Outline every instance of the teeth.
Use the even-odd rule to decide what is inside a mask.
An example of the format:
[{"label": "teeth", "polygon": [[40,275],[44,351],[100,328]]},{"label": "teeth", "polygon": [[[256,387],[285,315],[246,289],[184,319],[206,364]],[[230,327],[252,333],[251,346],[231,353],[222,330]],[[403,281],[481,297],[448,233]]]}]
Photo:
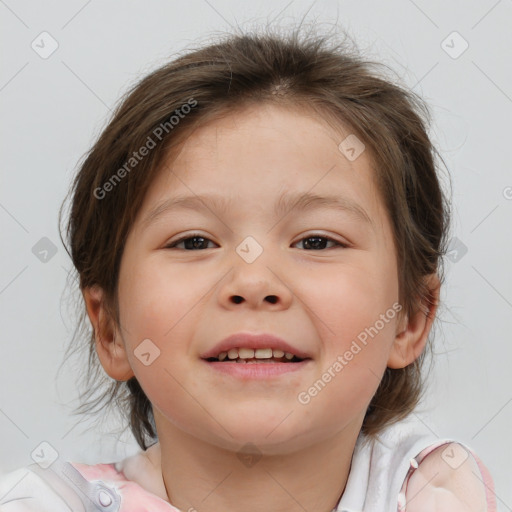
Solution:
[{"label": "teeth", "polygon": [[[238,357],[244,359],[250,359],[254,357],[255,355],[255,351],[253,349],[249,348],[239,348],[238,351]],[[256,350],[256,354],[257,354],[259,350]],[[257,358],[259,356],[257,355],[256,355]]]},{"label": "teeth", "polygon": [[237,348],[233,348],[229,350],[227,356],[228,354],[228,358],[232,360],[238,358],[238,350]]},{"label": "teeth", "polygon": [[250,364],[254,364],[259,363],[259,364],[263,363],[268,364],[278,364],[282,361],[279,361],[275,359],[259,359],[259,360],[254,358],[250,359],[244,359],[238,358],[235,363]]},{"label": "teeth", "polygon": [[264,348],[255,349],[245,348],[233,348],[226,352],[221,352],[218,356],[218,361],[224,361],[227,357],[229,360],[246,359],[273,359],[271,358],[279,359],[285,357],[288,361],[294,358],[293,354],[278,349]]},{"label": "teeth", "polygon": [[[273,354],[273,353],[272,349],[268,348],[269,349],[257,349],[254,353],[254,357],[258,359],[265,359],[272,358]],[[239,357],[244,358],[242,354],[242,350],[240,350],[239,353]]]}]

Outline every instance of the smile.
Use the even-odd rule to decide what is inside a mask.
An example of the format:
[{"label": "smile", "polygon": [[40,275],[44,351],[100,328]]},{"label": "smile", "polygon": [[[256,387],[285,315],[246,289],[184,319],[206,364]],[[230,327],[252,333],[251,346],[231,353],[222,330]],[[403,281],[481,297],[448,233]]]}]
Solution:
[{"label": "smile", "polygon": [[306,369],[311,367],[313,360],[309,359],[300,360],[294,356],[292,359],[287,359],[286,356],[278,358],[240,358],[236,353],[236,359],[225,358],[221,361],[217,358],[202,359],[203,362],[213,371],[217,374],[222,374],[230,376],[242,381],[259,380],[274,380],[288,374]]},{"label": "smile", "polygon": [[233,348],[226,352],[220,352],[217,357],[208,358],[207,361],[214,362],[214,361],[223,362],[233,362],[245,364],[264,363],[295,363],[303,360],[289,352],[285,352],[279,349],[265,348],[251,349],[253,348]]}]

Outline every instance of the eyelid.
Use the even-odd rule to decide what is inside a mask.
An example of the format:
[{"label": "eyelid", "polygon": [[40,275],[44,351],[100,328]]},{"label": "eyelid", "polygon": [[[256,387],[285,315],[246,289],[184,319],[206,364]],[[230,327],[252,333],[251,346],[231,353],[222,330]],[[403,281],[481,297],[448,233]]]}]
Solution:
[{"label": "eyelid", "polygon": [[178,237],[177,239],[167,242],[164,244],[164,248],[168,248],[190,238],[198,237],[205,238],[203,239],[213,242],[211,243],[215,243],[210,237],[209,235],[205,235],[201,233],[197,232],[191,232]]},{"label": "eyelid", "polygon": [[[344,248],[349,248],[353,246],[350,242],[343,240],[339,240],[338,238],[319,232],[313,232],[302,235],[294,242],[290,245],[294,245],[306,239],[311,238],[323,238],[331,242],[333,242]],[[212,239],[205,235],[201,233],[197,232],[191,232],[193,233],[188,233],[172,241],[166,243],[163,248],[173,248],[178,244],[188,239],[198,237],[202,238],[217,245]],[[192,252],[191,250],[186,252]]]},{"label": "eyelid", "polygon": [[313,231],[313,232],[302,235],[296,241],[292,243],[295,244],[305,239],[310,238],[318,237],[327,239],[327,240],[335,242],[345,247],[349,247],[353,245],[345,238],[341,239],[332,235],[326,234],[321,232]]}]

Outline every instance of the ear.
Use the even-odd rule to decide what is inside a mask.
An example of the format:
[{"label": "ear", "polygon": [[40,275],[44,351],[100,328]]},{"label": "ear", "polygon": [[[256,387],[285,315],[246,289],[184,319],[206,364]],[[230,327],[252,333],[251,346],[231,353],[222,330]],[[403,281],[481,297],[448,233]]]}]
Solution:
[{"label": "ear", "polygon": [[96,350],[102,366],[108,375],[114,379],[120,381],[126,381],[134,375],[127,357],[125,348],[120,336],[116,331],[114,323],[104,305],[104,290],[100,287],[96,285],[94,286],[85,288],[82,293],[84,297],[88,316],[93,326],[96,344]]},{"label": "ear", "polygon": [[403,368],[414,362],[418,358],[425,348],[426,342],[435,317],[439,301],[440,289],[440,281],[437,274],[430,274],[425,279],[430,295],[429,300],[423,299],[417,310],[411,318],[403,317],[399,327],[399,331],[392,346],[387,365],[390,368],[396,369]]}]

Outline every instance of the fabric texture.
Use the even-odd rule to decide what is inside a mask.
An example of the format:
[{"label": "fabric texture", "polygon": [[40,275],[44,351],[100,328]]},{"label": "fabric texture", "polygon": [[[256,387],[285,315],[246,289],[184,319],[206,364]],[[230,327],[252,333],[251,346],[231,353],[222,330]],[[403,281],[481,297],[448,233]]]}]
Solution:
[{"label": "fabric texture", "polygon": [[371,440],[362,436],[358,438],[354,452],[352,465],[345,490],[335,512],[399,512],[406,511],[404,489],[409,472],[415,469],[426,455],[442,445],[457,442],[476,460],[481,473],[482,484],[485,488],[487,503],[487,512],[496,512],[496,502],[492,478],[487,468],[468,446],[450,438],[440,439],[432,432],[413,414],[405,420],[395,424],[384,430],[377,440]]},{"label": "fabric texture", "polygon": [[[145,452],[141,451],[118,462],[91,465],[78,463],[72,463],[58,459],[46,468],[34,464],[16,470],[0,477],[0,512],[181,512],[166,500],[167,495],[160,471],[151,465]],[[496,512],[496,503],[492,478],[484,464],[469,447],[455,440],[438,438],[413,416],[389,427],[375,440],[360,435],[356,443],[349,475],[344,493],[333,512],[397,512],[406,511],[405,492],[409,475],[431,451],[445,444],[456,442],[466,450],[476,460],[486,492],[488,512]]]}]

